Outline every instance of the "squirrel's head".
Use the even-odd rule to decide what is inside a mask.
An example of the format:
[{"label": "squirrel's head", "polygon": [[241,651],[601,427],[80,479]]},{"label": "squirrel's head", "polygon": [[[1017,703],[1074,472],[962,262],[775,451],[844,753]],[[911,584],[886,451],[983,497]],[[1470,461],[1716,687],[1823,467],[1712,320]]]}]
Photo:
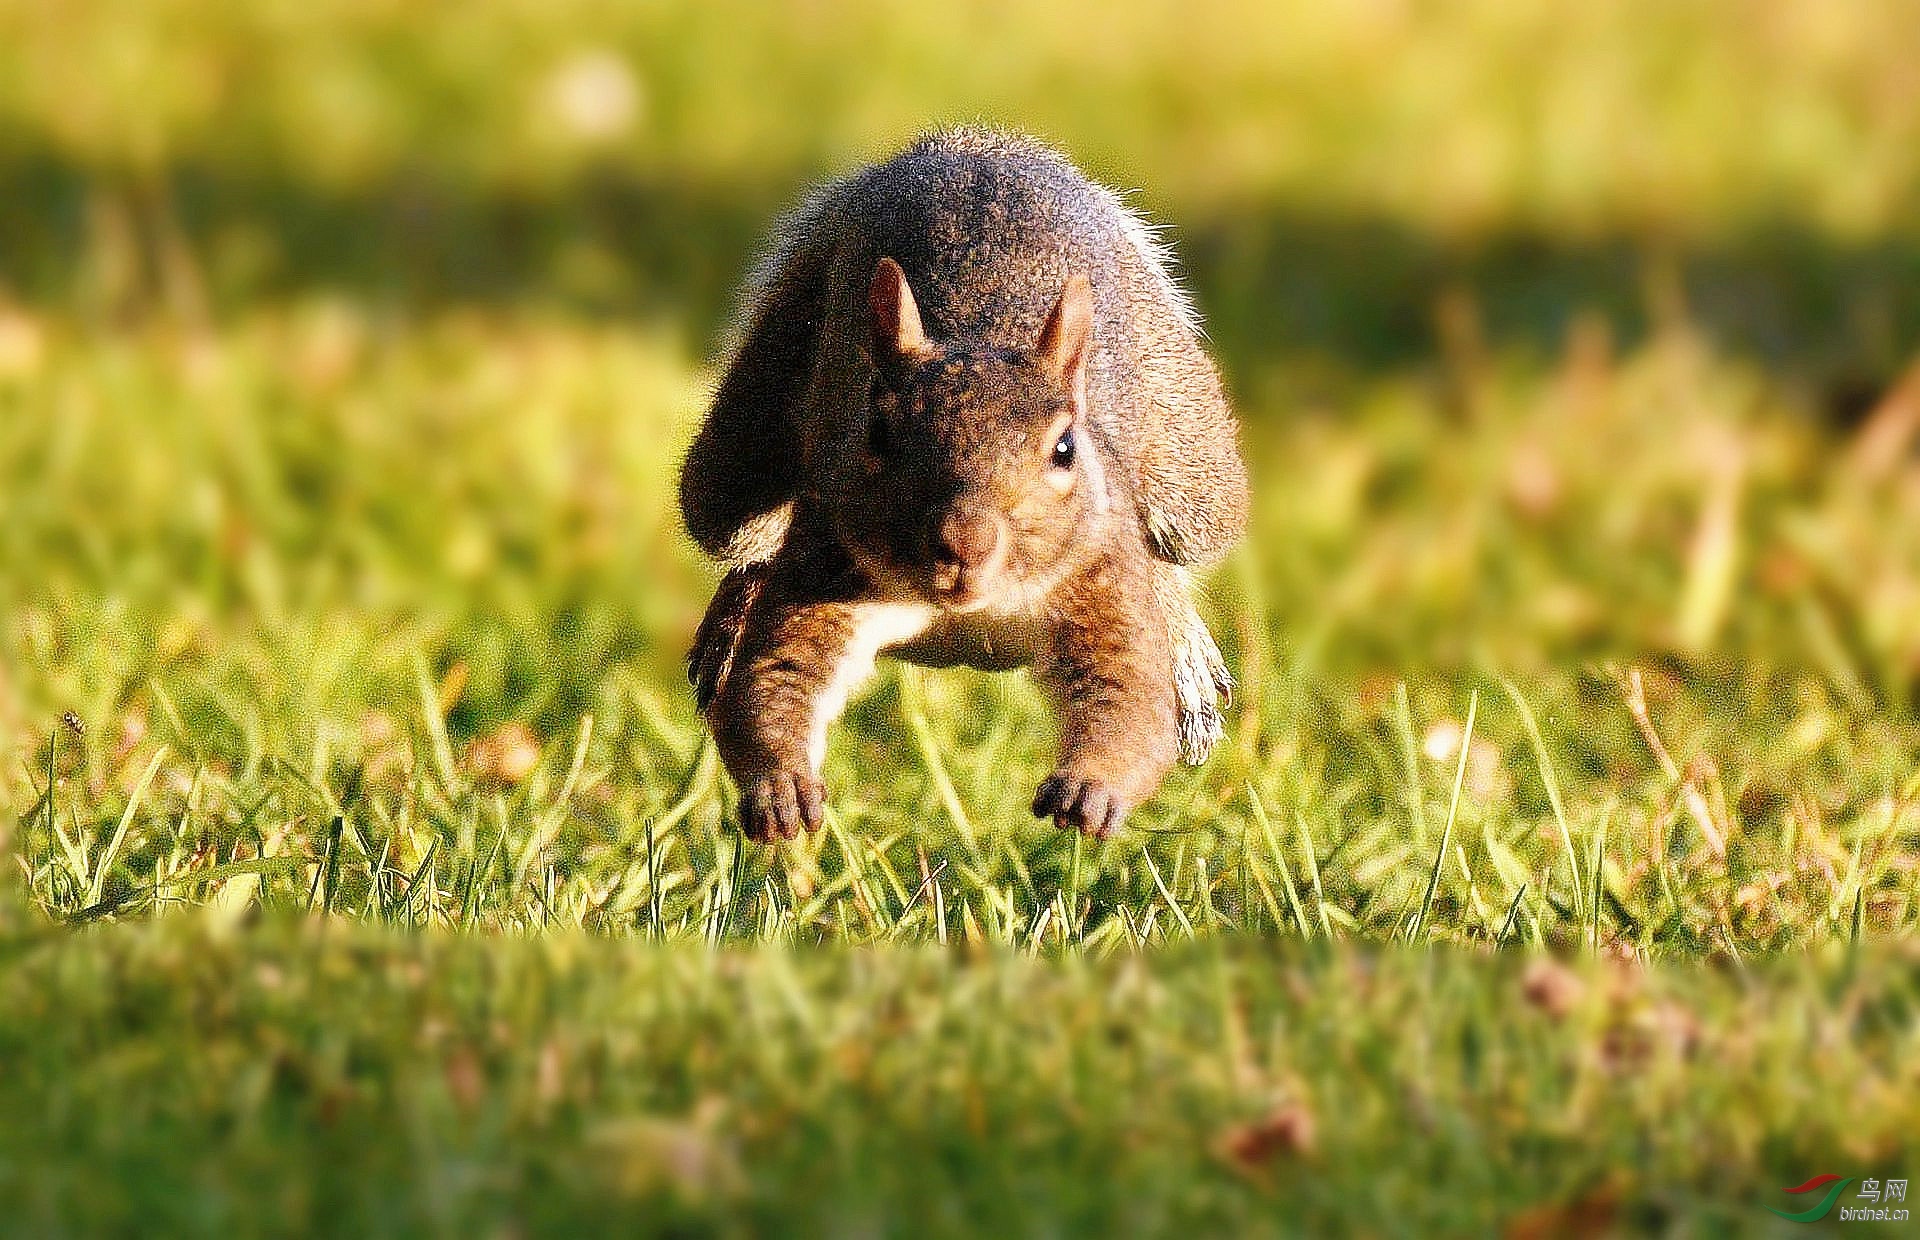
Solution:
[{"label": "squirrel's head", "polygon": [[834,509],[840,536],[868,573],[952,611],[1021,607],[1043,591],[1088,538],[1105,502],[1105,476],[1086,421],[1086,370],[1093,311],[1090,285],[1083,275],[1072,275],[1030,349],[1007,350],[959,338],[938,341],[926,333],[905,273],[893,259],[880,259],[869,289],[874,377],[867,400],[865,433],[852,447],[859,458]]}]

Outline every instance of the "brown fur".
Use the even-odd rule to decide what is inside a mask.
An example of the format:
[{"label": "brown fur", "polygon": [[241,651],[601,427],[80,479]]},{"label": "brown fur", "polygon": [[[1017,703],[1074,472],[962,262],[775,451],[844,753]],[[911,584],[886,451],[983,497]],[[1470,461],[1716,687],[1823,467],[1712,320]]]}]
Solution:
[{"label": "brown fur", "polygon": [[1185,305],[1139,223],[1056,155],[1024,140],[972,130],[937,135],[818,194],[790,220],[749,291],[744,333],[683,471],[680,500],[690,533],[731,567],[697,640],[689,669],[724,760],[743,790],[743,826],[757,836],[819,825],[818,738],[869,658],[882,650],[923,663],[1032,666],[1061,704],[1061,764],[1036,795],[1033,811],[1103,835],[1155,788],[1179,752],[1202,756],[1219,732],[1213,697],[1231,683],[1188,597],[1185,566],[1216,561],[1240,534],[1248,499],[1231,416]]}]

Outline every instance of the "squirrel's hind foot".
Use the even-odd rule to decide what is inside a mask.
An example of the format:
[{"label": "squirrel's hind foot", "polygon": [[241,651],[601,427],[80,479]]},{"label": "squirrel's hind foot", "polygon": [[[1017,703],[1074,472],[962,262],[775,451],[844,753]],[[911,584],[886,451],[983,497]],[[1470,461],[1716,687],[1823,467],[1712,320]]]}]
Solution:
[{"label": "squirrel's hind foot", "polygon": [[704,715],[730,672],[745,632],[748,617],[764,585],[767,570],[758,565],[736,568],[728,572],[719,585],[699,628],[685,660],[687,677],[694,690],[697,709]]},{"label": "squirrel's hind foot", "polygon": [[1230,705],[1235,684],[1212,634],[1196,608],[1190,592],[1191,575],[1188,569],[1156,560],[1153,580],[1156,599],[1167,626],[1173,657],[1172,675],[1178,716],[1177,727],[1180,756],[1187,765],[1202,765],[1224,737],[1223,708]]},{"label": "squirrel's hind foot", "polygon": [[1231,705],[1235,683],[1205,622],[1191,609],[1173,635],[1175,689],[1179,715],[1178,732],[1182,760],[1195,767],[1204,763],[1224,736],[1223,707]]}]

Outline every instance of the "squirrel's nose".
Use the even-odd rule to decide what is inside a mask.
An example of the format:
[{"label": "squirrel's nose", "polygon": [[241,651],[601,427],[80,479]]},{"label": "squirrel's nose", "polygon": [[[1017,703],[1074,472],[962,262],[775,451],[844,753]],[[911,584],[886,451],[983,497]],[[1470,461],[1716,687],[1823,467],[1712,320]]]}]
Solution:
[{"label": "squirrel's nose", "polygon": [[973,570],[987,564],[997,552],[1002,535],[1001,524],[991,513],[970,509],[957,509],[948,512],[942,517],[934,533],[931,549],[936,562]]}]

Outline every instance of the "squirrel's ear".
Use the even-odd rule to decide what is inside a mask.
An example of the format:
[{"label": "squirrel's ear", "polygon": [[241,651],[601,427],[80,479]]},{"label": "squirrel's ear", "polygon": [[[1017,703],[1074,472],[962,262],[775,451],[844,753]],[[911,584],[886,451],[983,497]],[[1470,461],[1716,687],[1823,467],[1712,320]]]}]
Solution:
[{"label": "squirrel's ear", "polygon": [[1074,273],[1069,279],[1040,334],[1035,352],[1042,363],[1055,373],[1078,382],[1082,379],[1088,350],[1093,309],[1090,283],[1084,274]]},{"label": "squirrel's ear", "polygon": [[875,358],[918,356],[927,352],[929,346],[910,286],[900,265],[890,257],[882,257],[877,264],[869,289],[869,305]]}]

